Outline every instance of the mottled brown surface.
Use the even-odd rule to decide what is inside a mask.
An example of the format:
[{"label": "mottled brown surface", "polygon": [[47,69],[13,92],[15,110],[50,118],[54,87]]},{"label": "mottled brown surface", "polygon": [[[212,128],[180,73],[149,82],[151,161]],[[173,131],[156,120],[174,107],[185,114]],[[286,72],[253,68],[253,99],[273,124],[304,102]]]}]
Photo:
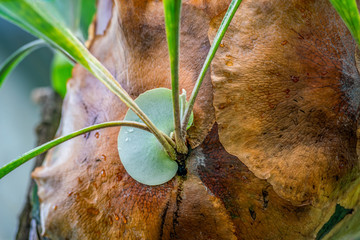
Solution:
[{"label": "mottled brown surface", "polygon": [[[348,32],[326,1],[243,1],[214,61],[211,73],[207,75],[194,110],[194,125],[189,132],[189,141],[193,149],[187,161],[187,176],[177,177],[165,184],[151,188],[136,182],[125,172],[117,153],[117,137],[119,128],[103,129],[69,141],[49,153],[44,166],[32,173],[38,183],[44,234],[54,239],[312,239],[334,211],[335,200],[328,200],[330,194],[350,173],[351,168],[357,171],[356,136],[358,77],[353,61],[353,43]],[[111,21],[107,23],[111,6],[107,0],[101,0],[99,15],[93,27],[93,38],[89,49],[110,71],[133,98],[145,91],[157,87],[169,87],[170,75],[161,1],[118,0],[113,7]],[[72,78],[68,83],[68,92],[64,103],[62,119],[58,134],[63,135],[91,124],[122,119],[127,110],[122,102],[80,66],[76,66]],[[217,26],[229,1],[184,1],[181,27],[180,87],[186,89],[189,95],[205,58]],[[325,35],[320,32],[327,26],[332,34]],[[216,125],[213,106],[216,111]]]},{"label": "mottled brown surface", "polygon": [[[243,1],[227,33],[212,65],[212,80],[214,87],[214,103],[219,130],[220,140],[228,152],[239,157],[257,177],[268,180],[279,195],[297,205],[310,204],[322,204],[335,196],[341,181],[348,181],[347,177],[352,171],[357,173],[358,161],[356,150],[357,139],[356,134],[359,103],[360,78],[354,63],[355,44],[350,34],[328,1]],[[221,15],[211,23],[210,36],[214,36],[221,19]]]},{"label": "mottled brown surface", "polygon": [[[118,74],[118,79],[127,78],[127,81],[122,81],[122,84],[131,96],[136,96],[145,91],[153,88],[162,87],[166,87],[170,88],[170,69],[167,50],[167,44],[165,36],[162,2],[158,1],[118,1],[117,8],[120,15],[119,23],[122,27],[121,32],[117,37],[124,39],[124,53],[127,64],[126,71]],[[207,34],[210,20],[204,12],[191,5],[184,3],[182,9],[181,31],[180,48],[181,48],[179,78],[180,76],[180,87],[186,90],[189,98],[195,82],[200,71],[210,46]],[[195,120],[193,128],[189,130],[190,143],[193,148],[199,145],[202,140],[210,129],[214,121],[212,101],[212,87],[210,81],[209,75],[207,75],[198,97],[199,101],[195,105],[194,114]]]},{"label": "mottled brown surface", "polygon": [[308,206],[297,207],[277,195],[270,184],[266,180],[262,180],[258,178],[236,157],[227,153],[219,141],[217,124],[213,129],[201,146],[200,150],[203,155],[203,160],[197,164],[197,170],[201,179],[211,192],[222,201],[228,212],[231,217],[231,220],[236,227],[236,236],[240,239],[305,239],[314,238],[318,229],[332,213],[334,207],[333,203],[319,208]]},{"label": "mottled brown surface", "polygon": [[[112,128],[89,133],[80,138],[69,141],[49,153],[43,167],[32,173],[39,185],[39,196],[41,200],[41,212],[44,234],[53,239],[115,239],[121,237],[125,239],[157,239],[162,233],[163,213],[171,197],[178,192],[179,179],[175,178],[167,184],[155,187],[150,187],[137,183],[127,175],[119,159],[117,149],[117,137],[119,128]],[[145,91],[153,88],[170,86],[167,47],[161,2],[151,2],[135,1],[126,3],[118,2],[113,8],[114,13],[105,34],[96,36],[91,41],[91,51],[113,74],[133,98]],[[124,104],[98,81],[81,67],[76,65],[72,78],[68,83],[68,91],[64,104],[62,119],[58,135],[63,135],[89,125],[106,121],[122,119],[127,110]],[[190,93],[204,59],[210,46],[207,34],[209,19],[197,8],[184,3],[182,19],[181,46],[184,50],[180,60],[180,87],[185,89]],[[210,79],[208,74],[194,111],[196,125],[189,132],[191,146],[197,146],[207,134],[214,122]],[[106,25],[102,19],[98,19],[95,25]],[[137,9],[136,15],[133,9],[135,5]],[[101,8],[99,12],[109,12]],[[192,190],[191,184],[186,189]],[[104,8],[109,4],[102,4]]]}]

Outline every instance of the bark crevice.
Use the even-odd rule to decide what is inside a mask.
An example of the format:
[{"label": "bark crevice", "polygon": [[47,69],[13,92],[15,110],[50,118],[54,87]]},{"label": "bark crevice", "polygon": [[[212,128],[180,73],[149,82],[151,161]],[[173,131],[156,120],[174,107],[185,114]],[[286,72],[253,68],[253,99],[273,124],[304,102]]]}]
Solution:
[{"label": "bark crevice", "polygon": [[[38,88],[40,89],[35,89],[32,95],[32,100],[41,107],[41,122],[36,126],[37,146],[53,139],[56,133],[56,131],[59,125],[61,113],[62,101],[61,97],[50,88]],[[17,230],[16,240],[34,240],[39,239],[46,240],[42,238],[39,233],[41,232],[39,220],[38,212],[34,210],[33,201],[34,195],[38,191],[33,191],[36,186],[34,181],[32,178],[27,193],[26,201],[23,207],[23,209],[19,217],[18,232]],[[36,158],[33,169],[42,165],[46,153],[37,156]]]}]

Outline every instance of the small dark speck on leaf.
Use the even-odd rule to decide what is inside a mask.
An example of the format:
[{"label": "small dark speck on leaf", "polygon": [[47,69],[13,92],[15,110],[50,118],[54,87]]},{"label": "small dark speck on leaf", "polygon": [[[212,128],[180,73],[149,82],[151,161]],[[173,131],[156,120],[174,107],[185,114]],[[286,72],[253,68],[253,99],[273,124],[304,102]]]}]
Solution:
[{"label": "small dark speck on leaf", "polygon": [[296,76],[290,76],[292,81],[295,83],[297,83],[300,79],[300,77]]},{"label": "small dark speck on leaf", "polygon": [[262,190],[263,201],[264,203],[263,204],[263,208],[266,209],[268,205],[269,200],[268,197],[269,194],[268,193],[266,190]]},{"label": "small dark speck on leaf", "polygon": [[251,218],[254,220],[256,219],[256,212],[252,209],[254,208],[250,207],[249,210]]}]

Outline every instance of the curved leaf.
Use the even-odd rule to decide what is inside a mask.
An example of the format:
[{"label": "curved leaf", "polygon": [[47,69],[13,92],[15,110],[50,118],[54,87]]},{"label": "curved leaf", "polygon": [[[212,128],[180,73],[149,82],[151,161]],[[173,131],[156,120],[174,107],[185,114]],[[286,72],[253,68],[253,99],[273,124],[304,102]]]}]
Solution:
[{"label": "curved leaf", "polygon": [[0,87],[5,80],[6,78],[17,65],[28,55],[35,50],[41,47],[46,45],[46,43],[42,40],[35,40],[23,46],[16,51],[10,56],[6,59],[4,63],[0,66]]},{"label": "curved leaf", "polygon": [[66,141],[83,134],[91,131],[103,128],[112,127],[127,126],[131,126],[132,128],[141,129],[141,131],[149,131],[146,125],[140,123],[128,121],[114,121],[112,122],[107,122],[94,125],[84,128],[64,136],[55,139],[31,150],[24,154],[20,157],[14,160],[0,168],[0,179],[15,169],[28,161],[33,158]]},{"label": "curved leaf", "polygon": [[[177,163],[170,158],[153,135],[140,130],[129,127],[122,127],[119,133],[118,140],[118,148],[120,158],[128,174],[137,181],[147,185],[159,185],[168,181],[174,177],[177,171],[178,167]],[[150,90],[140,95],[135,101],[144,111],[154,123],[164,134],[168,135],[174,131],[172,108],[172,94],[171,90],[163,88]],[[129,110],[123,120],[141,122],[141,120],[136,116],[132,110]]]},{"label": "curved leaf", "polygon": [[163,0],[164,7],[165,23],[169,54],[171,74],[171,82],[173,110],[175,131],[175,138],[178,151],[182,153],[186,153],[187,151],[182,135],[180,119],[179,93],[179,48],[180,44],[179,40],[180,34],[180,22],[181,4],[181,0]]},{"label": "curved leaf", "polygon": [[188,107],[186,109],[184,118],[182,120],[181,126],[183,131],[187,127],[195,102],[196,98],[201,86],[202,82],[209,67],[211,62],[212,61],[219,46],[229,26],[231,21],[237,10],[242,0],[232,0],[218,30],[204,63],[190,98]]},{"label": "curved leaf", "polygon": [[68,79],[71,78],[72,74],[73,65],[63,54],[56,52],[52,61],[51,72],[51,77],[52,85],[55,91],[56,91],[63,99],[66,93],[66,84]]},{"label": "curved leaf", "polygon": [[342,221],[342,224],[337,227],[334,228],[332,232],[331,232],[327,235],[325,235],[325,239],[339,240],[340,239],[345,240],[356,239],[360,239],[360,210],[358,206],[351,215],[346,216]]},{"label": "curved leaf", "polygon": [[88,34],[88,28],[92,21],[94,15],[96,11],[96,0],[36,0],[36,4],[42,11],[50,12],[53,17],[60,21],[66,26],[78,37],[83,41],[87,40]]},{"label": "curved leaf", "polygon": [[58,21],[51,17],[47,11],[41,11],[33,4],[31,4],[30,0],[0,0],[0,16],[12,22],[54,46],[56,48],[66,53],[83,66],[98,79],[111,91],[115,94],[130,108],[139,116],[164,147],[171,158],[176,160],[176,153],[174,149],[149,119],[137,105],[128,94],[114,78],[111,74],[88,50],[71,32]]},{"label": "curved leaf", "polygon": [[88,39],[88,29],[92,21],[96,11],[96,0],[82,0],[81,3],[81,10],[80,29],[81,31],[84,39]]},{"label": "curved leaf", "polygon": [[355,39],[358,45],[360,45],[360,17],[359,12],[357,6],[356,0],[330,0],[331,3],[341,17]]}]

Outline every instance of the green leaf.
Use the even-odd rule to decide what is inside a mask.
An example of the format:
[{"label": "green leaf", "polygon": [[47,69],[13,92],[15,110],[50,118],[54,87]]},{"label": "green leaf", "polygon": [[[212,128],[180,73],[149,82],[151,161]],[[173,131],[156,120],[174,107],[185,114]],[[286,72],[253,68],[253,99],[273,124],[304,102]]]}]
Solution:
[{"label": "green leaf", "polygon": [[56,91],[63,99],[66,93],[66,86],[67,80],[71,78],[72,75],[73,63],[69,61],[67,57],[66,57],[61,53],[56,52],[53,59],[51,69],[51,75],[52,85],[55,91]]},{"label": "green leaf", "polygon": [[88,29],[90,25],[93,20],[94,16],[96,12],[96,0],[82,0],[81,7],[81,14],[80,25],[80,29],[85,40],[86,39],[88,38]]},{"label": "green leaf", "polygon": [[164,9],[166,32],[170,62],[171,76],[172,96],[175,133],[175,138],[178,152],[184,153],[188,152],[182,135],[181,128],[179,98],[179,49],[180,41],[179,43],[180,31],[180,22],[181,4],[181,0],[163,0]]},{"label": "green leaf", "polygon": [[[118,148],[120,158],[128,174],[138,182],[148,185],[158,185],[166,182],[173,178],[177,171],[178,167],[177,163],[170,158],[153,135],[130,127],[122,127],[119,133],[118,140]],[[174,131],[172,108],[172,95],[171,90],[163,88],[150,90],[140,95],[135,101],[145,112],[154,123],[163,133],[168,135]],[[129,110],[123,120],[141,122],[141,120],[135,115],[133,111]]]},{"label": "green leaf", "polygon": [[38,186],[36,182],[34,182],[33,186],[31,189],[31,195],[30,199],[31,209],[31,218],[35,220],[37,224],[40,224],[40,201],[39,197],[37,193],[38,193]]},{"label": "green leaf", "polygon": [[10,56],[6,59],[4,63],[0,66],[0,87],[5,80],[6,78],[17,65],[28,55],[35,50],[43,46],[46,46],[46,43],[42,40],[36,40],[34,41],[29,43],[23,46],[16,51]]},{"label": "green leaf", "polygon": [[16,24],[38,37],[43,39],[55,47],[62,50],[72,56],[75,60],[84,65],[84,67],[88,69],[92,72],[99,71],[100,65],[76,37],[58,20],[52,17],[45,11],[40,11],[37,6],[32,4],[26,0],[0,0],[0,16]]},{"label": "green leaf", "polygon": [[38,7],[44,11],[52,13],[52,17],[62,22],[66,26],[78,37],[83,41],[88,38],[88,28],[92,21],[94,15],[96,11],[96,0],[36,0],[35,2]]},{"label": "green leaf", "polygon": [[182,129],[184,130],[188,124],[198,92],[199,92],[202,82],[209,67],[211,62],[212,61],[219,46],[228,28],[230,23],[238,8],[242,0],[232,0],[225,15],[214,39],[211,47],[209,51],[195,85],[189,101],[189,105],[186,109],[185,116],[182,120]]},{"label": "green leaf", "polygon": [[336,224],[337,224],[347,216],[345,215],[351,214],[353,211],[353,209],[347,209],[342,206],[338,204],[337,203],[334,214],[331,217],[328,222],[323,225],[323,226],[319,231],[316,237],[316,240],[320,240],[333,229]]},{"label": "green leaf", "polygon": [[79,31],[80,23],[80,16],[81,4],[82,0],[33,0],[34,5],[40,10],[42,11],[51,13],[51,17],[62,23],[62,24],[70,29],[72,33],[81,38],[82,38],[81,32]]},{"label": "green leaf", "polygon": [[354,211],[353,213],[347,216],[336,226],[335,226],[333,230],[326,235],[325,234],[324,239],[340,240],[359,239],[360,239],[360,207],[358,206]]},{"label": "green leaf", "polygon": [[[180,115],[182,119],[184,117],[186,106],[187,108],[189,104],[186,100],[186,93],[185,89],[182,89],[182,93],[179,97],[180,101]],[[187,125],[186,130],[187,130],[192,126],[193,122],[193,111],[190,116],[190,118]]]},{"label": "green leaf", "polygon": [[60,22],[51,17],[47,11],[40,11],[35,5],[30,2],[32,0],[0,0],[0,16],[12,22],[36,36],[46,41],[59,50],[67,54],[83,66],[106,86],[110,90],[114,93],[130,108],[140,117],[165,148],[172,159],[176,159],[176,152],[155,126],[136,104],[128,94],[114,78],[111,74],[86,48],[71,32],[71,31]]},{"label": "green leaf", "polygon": [[[352,213],[347,215],[336,224],[328,233],[324,235],[323,239],[331,239],[336,240],[340,239],[344,240],[353,239],[360,239],[360,182],[360,178],[358,178],[351,182],[347,182],[346,185],[347,185],[346,190],[338,200],[339,205],[341,204],[345,208]],[[331,217],[329,221],[330,222],[333,217]],[[334,214],[335,216],[336,210]],[[338,206],[335,207],[338,208]]]},{"label": "green leaf", "polygon": [[343,20],[350,31],[352,35],[356,41],[359,46],[360,44],[360,19],[359,12],[357,6],[356,0],[330,0],[331,3]]},{"label": "green leaf", "polygon": [[84,128],[64,136],[58,138],[46,143],[31,150],[24,154],[20,157],[14,160],[0,168],[0,179],[15,169],[28,161],[33,158],[64,142],[88,132],[103,128],[112,127],[127,126],[131,126],[132,128],[141,129],[141,131],[150,131],[145,125],[137,122],[125,121],[113,121],[111,122],[107,122],[94,125]]},{"label": "green leaf", "polygon": [[58,49],[62,50],[67,53],[103,82],[106,85],[126,102],[129,102],[128,95],[120,86],[109,72],[105,68],[85,47],[69,30],[58,21],[52,18],[46,13],[44,11],[40,12],[35,5],[31,4],[26,0],[0,0],[0,16],[18,25],[38,37],[43,39]]},{"label": "green leaf", "polygon": [[[40,10],[46,12],[51,12],[51,16],[55,19],[60,22],[64,25],[68,27],[71,27],[72,17],[70,16],[74,15],[72,13],[74,10],[73,6],[71,6],[70,0],[33,0],[31,3],[35,6]],[[79,0],[74,0],[75,3]]]}]

